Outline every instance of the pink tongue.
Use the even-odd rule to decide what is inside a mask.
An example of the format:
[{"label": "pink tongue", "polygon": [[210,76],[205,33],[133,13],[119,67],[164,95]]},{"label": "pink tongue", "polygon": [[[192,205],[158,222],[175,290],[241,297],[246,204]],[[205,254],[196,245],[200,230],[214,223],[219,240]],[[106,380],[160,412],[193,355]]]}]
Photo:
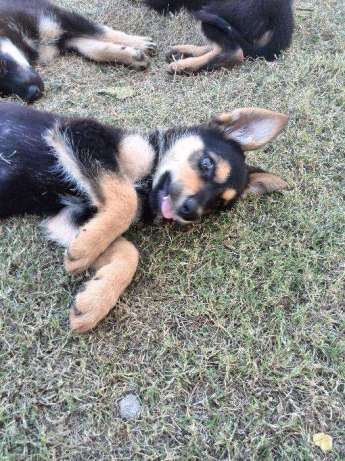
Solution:
[{"label": "pink tongue", "polygon": [[165,219],[173,219],[174,215],[172,207],[172,202],[170,196],[166,196],[162,198],[161,210],[162,214]]}]

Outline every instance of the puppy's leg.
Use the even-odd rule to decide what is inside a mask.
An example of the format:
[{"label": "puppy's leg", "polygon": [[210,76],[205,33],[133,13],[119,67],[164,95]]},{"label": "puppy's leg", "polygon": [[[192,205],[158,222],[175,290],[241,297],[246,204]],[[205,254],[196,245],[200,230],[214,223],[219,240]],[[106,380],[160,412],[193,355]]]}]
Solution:
[{"label": "puppy's leg", "polygon": [[107,248],[113,241],[124,233],[134,220],[137,210],[137,195],[132,183],[126,179],[120,179],[115,175],[105,175],[100,181],[99,186],[102,199],[98,205],[96,214],[80,228],[79,233],[71,242],[67,250],[65,258],[65,267],[68,272],[73,273],[79,273],[88,269],[94,262]]},{"label": "puppy's leg", "polygon": [[135,69],[140,70],[146,69],[149,63],[148,58],[142,50],[128,46],[101,41],[95,38],[90,38],[80,37],[78,38],[72,38],[66,42],[66,47],[71,50],[75,51],[88,58],[95,61],[100,62],[119,63],[127,65]]},{"label": "puppy's leg", "polygon": [[102,26],[102,32],[99,36],[100,41],[110,42],[116,44],[128,46],[139,49],[143,51],[147,54],[154,54],[156,50],[157,46],[150,37],[146,37],[127,34],[123,32],[111,29],[111,28],[106,26]]},{"label": "puppy's leg", "polygon": [[193,57],[199,57],[203,55],[212,50],[212,46],[206,46],[184,45],[178,45],[171,48],[166,54],[166,58],[168,62],[174,61],[186,58]]},{"label": "puppy's leg", "polygon": [[93,266],[96,271],[95,276],[85,285],[84,290],[79,292],[70,313],[70,321],[71,329],[78,332],[85,332],[95,327],[109,312],[115,305],[119,297],[131,282],[137,269],[139,257],[138,252],[134,245],[125,239],[121,237],[111,244],[107,249],[96,261]]},{"label": "puppy's leg", "polygon": [[214,48],[210,51],[198,57],[192,57],[173,62],[168,67],[168,72],[174,74],[192,74],[204,70],[211,70],[223,67],[230,68],[243,61],[243,53],[240,48],[235,51],[227,52],[222,50],[219,46],[215,45]]}]

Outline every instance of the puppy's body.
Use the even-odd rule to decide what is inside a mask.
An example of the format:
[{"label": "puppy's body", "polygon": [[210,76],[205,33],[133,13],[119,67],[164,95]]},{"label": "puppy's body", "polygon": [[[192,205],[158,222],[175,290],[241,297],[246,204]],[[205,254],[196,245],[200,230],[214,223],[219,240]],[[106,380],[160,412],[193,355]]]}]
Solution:
[{"label": "puppy's body", "polygon": [[169,55],[170,58],[185,56],[190,59],[197,58],[194,62],[172,64],[170,71],[181,71],[209,69],[225,65],[233,65],[240,62],[245,57],[257,58],[262,57],[270,61],[274,60],[281,52],[290,46],[294,25],[292,9],[292,0],[198,0],[193,1],[173,0],[145,0],[146,4],[157,11],[163,13],[168,11],[175,12],[183,8],[187,9],[192,12],[197,19],[201,21],[202,30],[208,40],[216,49],[216,53],[210,54],[211,49],[205,49],[204,55],[209,52],[209,59],[204,62],[199,53],[195,54],[195,50],[191,49],[190,54],[186,47],[175,47]]},{"label": "puppy's body", "polygon": [[116,62],[125,64],[137,69],[145,69],[149,63],[145,53],[153,50],[155,46],[151,40],[145,37],[131,36],[92,22],[78,14],[56,6],[47,0],[0,0],[0,94],[16,94],[30,103],[42,95],[43,83],[40,77],[33,67],[37,63],[46,64],[52,61],[60,54],[72,51],[99,62]]},{"label": "puppy's body", "polygon": [[203,214],[219,208],[229,208],[248,192],[263,193],[286,188],[286,183],[278,177],[246,165],[244,151],[260,147],[278,134],[287,121],[286,116],[259,109],[243,109],[219,115],[206,124],[141,134],[103,125],[91,119],[70,119],[8,103],[1,103],[0,111],[0,218],[30,213],[48,215],[44,223],[46,236],[67,248],[65,263],[66,269],[73,274],[93,267],[97,274],[78,295],[71,316],[72,328],[83,332],[96,325],[115,304],[119,296],[134,276],[138,260],[136,249],[121,236],[135,220],[143,214],[173,220],[183,224],[198,220]]}]

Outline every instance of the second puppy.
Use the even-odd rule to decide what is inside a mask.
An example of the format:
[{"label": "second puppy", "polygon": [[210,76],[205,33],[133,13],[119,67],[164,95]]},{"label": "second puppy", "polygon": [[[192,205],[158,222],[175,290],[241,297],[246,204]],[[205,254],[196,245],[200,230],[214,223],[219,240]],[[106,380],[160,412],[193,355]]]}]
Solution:
[{"label": "second puppy", "polygon": [[179,45],[174,47],[167,55],[168,60],[172,61],[168,68],[170,73],[193,73],[203,70],[211,70],[221,67],[231,67],[242,62],[246,57],[253,58],[261,57],[269,61],[274,60],[281,52],[290,46],[294,25],[292,6],[292,0],[144,0],[146,5],[161,13],[176,12],[183,8],[191,11],[196,18],[201,21],[202,31],[211,44],[207,46]]}]

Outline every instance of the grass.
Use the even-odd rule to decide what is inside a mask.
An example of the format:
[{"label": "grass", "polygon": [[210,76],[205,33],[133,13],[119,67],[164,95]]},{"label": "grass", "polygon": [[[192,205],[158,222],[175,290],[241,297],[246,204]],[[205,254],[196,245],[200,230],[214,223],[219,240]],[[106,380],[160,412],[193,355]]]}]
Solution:
[{"label": "grass", "polygon": [[[292,186],[286,193],[245,200],[231,213],[205,219],[202,225],[182,231],[170,226],[131,229],[130,237],[141,249],[141,264],[136,279],[112,314],[93,332],[84,336],[70,335],[68,328],[68,307],[82,280],[66,276],[61,263],[63,251],[44,241],[35,218],[9,220],[3,224],[0,246],[0,459],[4,461],[37,460],[248,460],[344,460],[345,452],[344,232],[345,228],[344,175],[345,126],[344,122],[345,32],[343,21],[345,10],[343,0],[310,1],[307,11],[298,10],[293,47],[277,63],[250,62],[235,70],[173,78],[164,72],[164,51],[175,42],[201,41],[195,24],[184,13],[173,19],[161,18],[126,0],[66,0],[62,3],[120,29],[155,37],[161,50],[147,73],[137,73],[121,67],[99,66],[76,57],[65,57],[42,71],[47,85],[46,97],[36,106],[72,115],[95,116],[102,121],[142,129],[203,121],[215,112],[242,106],[261,106],[290,113],[290,123],[283,135],[264,151],[250,154],[251,162],[281,175]],[[139,419],[127,423],[119,418],[118,400],[129,391],[137,393],[143,407]],[[333,436],[333,450],[328,456],[312,444],[312,435],[323,431]],[[121,101],[97,90],[128,86],[134,95]]]}]

